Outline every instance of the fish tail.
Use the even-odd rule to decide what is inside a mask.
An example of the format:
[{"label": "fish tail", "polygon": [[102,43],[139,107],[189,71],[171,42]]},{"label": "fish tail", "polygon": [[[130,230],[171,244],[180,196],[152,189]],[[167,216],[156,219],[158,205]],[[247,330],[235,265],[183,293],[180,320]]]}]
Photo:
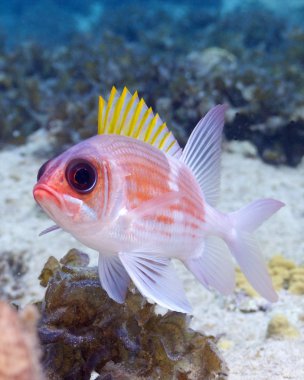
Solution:
[{"label": "fish tail", "polygon": [[277,301],[278,297],[273,287],[271,279],[268,273],[266,265],[263,259],[258,245],[253,236],[253,232],[265,221],[269,218],[282,207],[285,205],[281,202],[273,199],[261,199],[251,203],[238,211],[228,214],[228,220],[230,225],[224,239],[232,254],[235,258],[243,272],[255,290],[266,299],[271,302]]},{"label": "fish tail", "polygon": [[232,293],[235,286],[235,274],[234,265],[227,249],[228,247],[232,255],[236,260],[242,271],[256,291],[269,301],[275,302],[278,298],[273,286],[264,261],[259,248],[253,236],[253,232],[265,221],[281,208],[284,204],[279,201],[271,199],[262,199],[254,202],[235,212],[224,214],[212,207],[206,204],[206,212],[207,236],[206,241],[198,255],[194,258],[190,258],[186,260],[185,264],[188,268],[202,284],[208,288],[214,288],[225,295]]},{"label": "fish tail", "polygon": [[[211,231],[203,231],[204,239],[196,252],[188,257],[184,259],[184,264],[205,287],[210,288],[214,288],[223,294],[228,295],[233,291],[235,284],[234,264],[223,240],[219,239],[220,234],[219,225],[223,231],[222,221],[225,219],[222,214],[216,211],[214,207],[217,201],[219,195],[220,173],[220,166],[222,135],[224,124],[225,111],[227,107],[224,105],[217,105],[210,110],[198,123],[191,134],[180,159],[191,171],[201,189],[204,201],[205,209],[205,213],[204,217],[210,220],[203,225]],[[205,240],[205,234],[209,236]]]},{"label": "fish tail", "polygon": [[227,251],[227,246],[251,284],[263,297],[270,301],[277,301],[277,296],[273,288],[271,280],[257,244],[252,234],[261,224],[282,207],[284,203],[271,199],[264,199],[258,200],[235,212],[228,214],[223,214],[214,208],[219,194],[221,143],[226,105],[217,105],[210,110],[194,129],[180,158],[183,163],[191,170],[201,188],[205,203],[205,218],[204,233],[207,237],[194,255],[185,259],[184,263],[204,286],[214,288],[224,294],[228,294],[233,291],[235,284],[234,266]]}]

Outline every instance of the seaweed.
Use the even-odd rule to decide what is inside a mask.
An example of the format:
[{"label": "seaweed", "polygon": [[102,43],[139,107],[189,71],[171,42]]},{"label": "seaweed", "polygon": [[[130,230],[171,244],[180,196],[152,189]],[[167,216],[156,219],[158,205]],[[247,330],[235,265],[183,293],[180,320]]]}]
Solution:
[{"label": "seaweed", "polygon": [[182,313],[168,312],[163,315],[155,313],[155,306],[147,302],[133,287],[129,288],[125,304],[119,304],[110,299],[101,287],[96,267],[88,267],[89,261],[88,256],[76,250],[71,250],[60,262],[53,258],[46,263],[41,275],[47,288],[44,301],[38,305],[42,315],[38,328],[43,351],[43,367],[48,378],[53,380],[66,379],[89,379],[94,370],[99,374],[98,379],[175,379],[183,380],[192,379],[223,379],[227,377],[228,370],[216,347],[214,339],[189,329],[190,318]]}]

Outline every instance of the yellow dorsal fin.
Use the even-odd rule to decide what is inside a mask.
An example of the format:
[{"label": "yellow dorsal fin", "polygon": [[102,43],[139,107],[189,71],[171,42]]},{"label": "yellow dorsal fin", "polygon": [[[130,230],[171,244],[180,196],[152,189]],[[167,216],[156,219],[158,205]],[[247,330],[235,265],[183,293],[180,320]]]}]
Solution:
[{"label": "yellow dorsal fin", "polygon": [[143,99],[139,99],[137,92],[132,95],[125,86],[121,94],[113,86],[107,103],[102,97],[99,97],[98,124],[98,134],[116,134],[131,137],[145,142],[163,151],[172,156],[179,157],[182,151],[177,141],[168,129],[166,125],[161,119],[158,114],[154,115],[152,108],[148,108]]}]

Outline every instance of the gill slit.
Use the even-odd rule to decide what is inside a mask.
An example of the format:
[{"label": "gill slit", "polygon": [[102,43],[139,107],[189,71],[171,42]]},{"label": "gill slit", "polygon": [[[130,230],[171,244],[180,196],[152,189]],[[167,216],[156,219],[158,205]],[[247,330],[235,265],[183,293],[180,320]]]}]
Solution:
[{"label": "gill slit", "polygon": [[109,180],[107,166],[108,165],[104,164],[102,166],[103,173],[103,177],[104,181],[103,180],[104,185],[103,194],[104,194],[103,201],[103,206],[102,212],[101,216],[103,221],[106,216],[107,210],[107,209],[109,202]]}]

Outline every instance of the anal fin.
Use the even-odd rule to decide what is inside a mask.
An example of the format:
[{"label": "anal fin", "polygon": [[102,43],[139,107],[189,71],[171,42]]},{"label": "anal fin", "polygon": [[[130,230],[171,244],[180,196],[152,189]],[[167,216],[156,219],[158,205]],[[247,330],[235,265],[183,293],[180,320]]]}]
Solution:
[{"label": "anal fin", "polygon": [[192,309],[188,301],[181,285],[174,270],[171,266],[168,258],[154,256],[156,255],[152,253],[132,252],[120,252],[119,257],[126,270],[134,283],[141,293],[145,296],[152,299],[153,301],[166,308],[180,312],[186,313],[190,313]]},{"label": "anal fin", "polygon": [[189,259],[184,263],[187,267],[202,284],[208,289],[213,288],[225,295],[231,294],[233,292],[235,285],[235,274],[234,265],[230,257],[229,252],[221,240],[210,236],[206,241],[204,249],[201,256]]}]

